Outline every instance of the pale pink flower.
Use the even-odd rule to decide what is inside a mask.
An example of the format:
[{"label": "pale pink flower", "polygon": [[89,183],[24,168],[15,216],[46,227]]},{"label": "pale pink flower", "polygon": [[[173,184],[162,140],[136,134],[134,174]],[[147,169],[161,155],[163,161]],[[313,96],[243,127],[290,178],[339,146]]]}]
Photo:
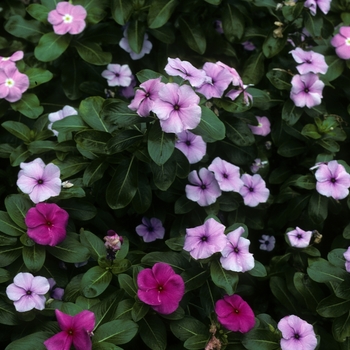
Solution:
[{"label": "pale pink flower", "polygon": [[318,73],[324,74],[327,72],[328,68],[324,55],[317,53],[313,51],[305,51],[298,47],[290,52],[295,60],[299,64],[296,68],[300,74],[313,73],[317,74]]},{"label": "pale pink flower", "polygon": [[212,218],[209,218],[204,224],[193,228],[187,228],[186,231],[185,240],[183,249],[189,252],[192,257],[197,260],[200,259],[204,259],[209,257],[215,253],[220,252],[223,250],[227,242],[226,236],[224,233],[226,227]]},{"label": "pale pink flower", "polygon": [[16,52],[12,54],[12,55],[8,57],[4,57],[0,56],[0,68],[2,68],[2,69],[7,65],[12,65],[12,66],[16,64],[15,62],[20,60],[22,59],[24,55],[23,51],[16,51]]},{"label": "pale pink flower", "polygon": [[152,242],[156,240],[157,239],[163,239],[165,234],[165,230],[161,221],[157,218],[153,217],[149,219],[147,217],[143,217],[142,220],[142,224],[138,225],[135,229],[137,234],[143,238],[144,242]]},{"label": "pale pink flower", "polygon": [[301,229],[297,226],[294,230],[287,232],[287,235],[290,243],[292,247],[301,248],[305,248],[309,246],[312,235],[312,231],[305,231]]},{"label": "pale pink flower", "polygon": [[70,2],[62,1],[57,3],[56,9],[49,12],[48,17],[48,22],[52,24],[54,32],[59,35],[63,35],[67,33],[74,35],[81,33],[85,29],[86,25],[85,20],[87,13],[84,7],[80,5],[72,5]]},{"label": "pale pink flower", "polygon": [[220,61],[217,61],[216,64],[224,68],[231,76],[231,81],[232,85],[237,86],[241,86],[243,83],[241,78],[237,71],[233,68],[227,65]]},{"label": "pale pink flower", "polygon": [[335,48],[336,54],[342,59],[346,60],[350,59],[350,26],[344,26],[340,28],[339,33],[334,36],[331,41],[331,45]]},{"label": "pale pink flower", "polygon": [[119,86],[126,87],[130,85],[131,83],[132,77],[132,73],[128,65],[127,64],[123,65],[115,64],[108,64],[106,70],[105,70],[101,73],[102,77],[103,77],[107,79],[107,84],[110,86]]},{"label": "pale pink flower", "polygon": [[325,14],[327,14],[328,13],[330,9],[330,5],[332,0],[306,0],[304,3],[304,7],[309,8],[311,14],[314,16],[316,15],[316,11],[317,7]]},{"label": "pale pink flower", "polygon": [[183,131],[183,132],[176,134],[177,138],[175,145],[175,147],[181,151],[187,158],[190,164],[193,164],[198,162],[203,158],[206,153],[206,143],[200,135],[196,135],[187,130]]},{"label": "pale pink flower", "polygon": [[266,187],[266,183],[259,174],[255,174],[252,176],[248,174],[243,174],[241,178],[244,184],[241,188],[239,192],[242,196],[244,201],[244,204],[248,206],[253,207],[257,206],[259,203],[263,203],[267,202],[270,192]]},{"label": "pale pink flower", "polygon": [[29,85],[29,80],[28,76],[19,72],[15,64],[7,64],[2,66],[1,65],[0,74],[0,99],[5,99],[10,102],[15,102],[21,99],[24,92],[28,89]]},{"label": "pale pink flower", "polygon": [[14,278],[14,283],[10,284],[6,289],[6,293],[9,299],[13,301],[15,307],[18,312],[25,312],[33,309],[42,310],[45,308],[45,303],[46,301],[45,294],[49,291],[50,287],[49,281],[44,277],[38,276],[34,277],[31,273],[25,272],[24,273],[20,272]]},{"label": "pale pink flower", "polygon": [[29,163],[20,162],[20,168],[23,169],[19,171],[18,176],[17,185],[23,193],[29,194],[30,199],[35,203],[41,202],[51,197],[58,196],[61,191],[61,186],[60,171],[59,167],[52,163],[45,165],[41,158],[37,158]]},{"label": "pale pink flower", "polygon": [[151,51],[153,46],[151,42],[148,39],[148,34],[146,33],[144,34],[144,38],[142,47],[140,52],[138,53],[134,52],[131,48],[129,44],[127,31],[128,26],[127,25],[123,33],[124,37],[120,40],[119,45],[122,49],[123,49],[128,53],[129,53],[132,60],[138,60],[142,58],[145,54],[149,54]]},{"label": "pale pink flower", "polygon": [[237,229],[227,234],[227,242],[225,247],[221,252],[222,256],[220,259],[221,264],[224,269],[229,270],[236,272],[245,272],[250,270],[254,268],[255,264],[253,254],[249,253],[250,240],[240,236],[244,233],[243,227],[238,227]]},{"label": "pale pink flower", "polygon": [[345,262],[345,267],[347,272],[350,272],[350,245],[345,252],[344,251],[343,255],[346,261]]},{"label": "pale pink flower", "polygon": [[56,137],[57,135],[58,137],[58,131],[52,129],[53,123],[59,120],[61,120],[68,116],[76,115],[79,113],[72,107],[67,105],[63,107],[63,109],[56,112],[50,113],[48,116],[48,118],[50,122],[48,125],[48,129],[52,131]]},{"label": "pale pink flower", "polygon": [[257,126],[248,124],[248,126],[254,135],[266,136],[270,133],[271,129],[270,126],[271,126],[270,122],[268,118],[264,116],[260,117],[261,116],[256,116],[257,122],[258,120],[258,124]]}]

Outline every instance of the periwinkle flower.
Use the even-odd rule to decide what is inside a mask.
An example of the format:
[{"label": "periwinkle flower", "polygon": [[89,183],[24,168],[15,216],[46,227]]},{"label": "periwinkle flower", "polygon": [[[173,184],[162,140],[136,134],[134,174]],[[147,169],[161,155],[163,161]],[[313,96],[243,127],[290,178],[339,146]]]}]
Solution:
[{"label": "periwinkle flower", "polygon": [[312,231],[305,231],[298,227],[297,226],[294,230],[287,232],[287,235],[290,243],[292,247],[301,248],[305,248],[309,246],[312,235]]},{"label": "periwinkle flower", "polygon": [[296,67],[299,73],[300,74],[313,73],[317,74],[318,73],[324,74],[327,72],[328,68],[324,55],[317,53],[313,51],[305,51],[299,47],[291,51],[290,51],[295,61],[300,64]]},{"label": "periwinkle flower", "polygon": [[4,99],[12,103],[18,101],[22,98],[22,94],[28,89],[29,85],[29,80],[28,76],[19,72],[15,64],[7,64],[0,67],[0,99]]},{"label": "periwinkle flower", "polygon": [[339,33],[334,36],[331,41],[331,45],[335,48],[336,54],[342,59],[346,60],[350,59],[350,26],[343,26],[339,29]]},{"label": "periwinkle flower", "polygon": [[129,44],[127,30],[128,32],[128,27],[127,25],[123,33],[123,38],[119,41],[119,46],[128,53],[129,53],[132,60],[138,60],[142,58],[145,54],[149,54],[151,51],[153,46],[151,42],[148,39],[148,35],[146,32],[144,35],[143,44],[140,52],[138,53],[132,50],[132,49]]},{"label": "periwinkle flower", "polygon": [[187,61],[183,61],[178,58],[173,59],[168,57],[168,62],[164,69],[168,75],[173,76],[179,76],[188,81],[194,87],[199,87],[204,83],[206,79],[206,75],[205,71],[195,68],[191,63]]},{"label": "periwinkle flower", "polygon": [[243,182],[240,178],[240,168],[224,160],[219,157],[216,157],[209,166],[208,169],[213,172],[216,179],[221,190],[226,192],[230,191],[239,192],[242,186],[243,186]]},{"label": "periwinkle flower", "polygon": [[330,5],[332,0],[306,0],[304,3],[304,7],[309,8],[310,12],[314,17],[316,14],[317,7],[325,14],[327,14],[328,13],[330,9]]},{"label": "periwinkle flower", "polygon": [[200,259],[204,259],[209,257],[215,253],[222,251],[226,245],[227,241],[226,235],[224,233],[226,227],[212,218],[209,218],[204,224],[193,228],[187,228],[186,231],[185,240],[183,249],[189,252],[192,257],[197,260]]},{"label": "periwinkle flower", "polygon": [[186,156],[190,164],[194,164],[198,162],[203,158],[206,153],[206,143],[200,135],[196,135],[187,130],[183,131],[183,132],[176,134],[177,140],[176,138],[175,147],[178,149]]},{"label": "periwinkle flower", "polygon": [[235,294],[230,296],[225,295],[223,299],[218,300],[215,305],[215,312],[217,316],[219,322],[226,328],[231,331],[236,332],[247,333],[254,327],[255,323],[255,318],[254,313],[249,304],[242,299],[239,295]]},{"label": "periwinkle flower", "polygon": [[272,251],[274,249],[276,240],[274,236],[266,235],[262,235],[261,239],[259,239],[260,244],[261,243],[259,248],[262,250],[268,251]]},{"label": "periwinkle flower", "polygon": [[52,129],[53,123],[59,120],[61,120],[67,117],[68,116],[76,115],[79,113],[72,107],[67,105],[63,107],[63,109],[53,113],[48,114],[48,118],[50,122],[48,125],[48,129],[52,131],[56,137],[57,135],[58,137],[58,131]]},{"label": "periwinkle flower", "polygon": [[258,120],[258,124],[257,126],[248,124],[248,126],[253,134],[255,135],[266,136],[271,132],[271,126],[270,122],[268,118],[264,116],[256,116],[257,122]]},{"label": "periwinkle flower", "polygon": [[345,263],[345,267],[347,272],[350,272],[350,246],[349,246],[346,251],[345,251],[343,255],[346,261]]},{"label": "periwinkle flower", "polygon": [[246,51],[253,51],[257,48],[256,47],[253,43],[249,41],[246,41],[242,43],[243,47]]},{"label": "periwinkle flower", "polygon": [[40,276],[36,276],[34,277],[31,273],[25,272],[24,273],[20,272],[15,276],[12,284],[8,285],[6,289],[6,293],[9,299],[13,301],[15,307],[18,312],[25,312],[33,309],[42,310],[45,308],[45,303],[46,301],[45,294],[49,291],[50,287],[49,281],[44,277]]},{"label": "periwinkle flower", "polygon": [[177,83],[169,83],[163,85],[158,94],[159,99],[155,103],[152,109],[159,119],[162,130],[168,133],[179,133],[183,131],[196,128],[200,122],[201,118],[201,109],[199,105],[200,98],[195,93],[190,86],[186,85],[179,86]]},{"label": "periwinkle flower", "polygon": [[156,240],[157,239],[162,239],[164,238],[165,230],[161,221],[157,218],[151,217],[153,218],[148,219],[147,217],[143,217],[142,220],[142,224],[138,225],[135,229],[138,235],[142,237],[145,243],[146,242],[152,242]]},{"label": "periwinkle flower", "polygon": [[189,173],[188,178],[190,184],[186,185],[185,189],[187,198],[198,203],[201,206],[207,206],[214,203],[219,196],[221,195],[221,191],[218,183],[215,178],[214,174],[205,168],[201,168],[198,173],[195,169]]},{"label": "periwinkle flower", "polygon": [[153,79],[150,79],[140,84],[140,88],[136,90],[134,98],[131,102],[128,107],[129,108],[137,113],[140,117],[145,117],[149,116],[155,102],[158,98],[159,89],[165,84],[161,83],[161,77]]},{"label": "periwinkle flower", "polygon": [[110,86],[119,86],[126,87],[130,85],[131,83],[132,77],[132,73],[128,65],[127,64],[123,65],[115,64],[108,64],[106,70],[105,70],[101,73],[102,77],[103,77],[107,79],[107,84]]},{"label": "periwinkle flower", "polygon": [[290,97],[294,103],[298,107],[305,107],[311,108],[320,104],[321,104],[322,95],[323,89],[325,84],[320,80],[316,74],[310,73],[302,75],[296,75],[291,79],[292,88],[290,93]]},{"label": "periwinkle flower", "polygon": [[57,300],[62,300],[64,293],[64,289],[56,286],[56,282],[53,278],[49,278],[48,280],[50,287],[49,291],[50,293],[50,297]]},{"label": "periwinkle flower", "polygon": [[255,264],[253,254],[249,253],[250,240],[240,236],[244,233],[243,227],[238,227],[237,229],[227,234],[227,242],[224,248],[221,252],[222,256],[220,259],[221,264],[224,269],[229,270],[236,272],[245,272],[250,270],[254,268]]},{"label": "periwinkle flower", "polygon": [[138,288],[137,295],[140,300],[146,304],[151,306],[152,309],[161,314],[172,314],[179,306],[179,304],[184,294],[185,288],[184,282],[181,276],[175,273],[171,266],[165,263],[160,262],[155,264],[152,268],[147,268],[139,272],[137,279],[137,284]]},{"label": "periwinkle flower", "polygon": [[282,350],[314,350],[317,345],[317,339],[312,325],[297,316],[293,315],[288,315],[290,316],[286,316],[279,321],[277,327],[282,333],[282,338],[280,344]]},{"label": "periwinkle flower", "polygon": [[119,94],[127,99],[132,98],[135,96],[134,88],[136,87],[137,83],[134,75],[131,75],[131,82],[129,86],[125,87],[121,87],[119,91]]},{"label": "periwinkle flower", "polygon": [[266,187],[266,183],[259,174],[255,174],[252,176],[248,174],[243,174],[241,178],[244,184],[241,188],[239,192],[242,196],[244,201],[244,204],[248,206],[253,207],[257,206],[259,203],[263,203],[267,202],[270,192]]},{"label": "periwinkle flower", "polygon": [[85,29],[86,25],[85,20],[87,13],[84,7],[80,5],[72,5],[70,2],[62,1],[58,2],[55,9],[49,12],[47,21],[52,24],[54,32],[59,35],[63,35],[68,33],[74,35],[81,33]]},{"label": "periwinkle flower", "polygon": [[38,244],[43,245],[55,246],[63,241],[66,236],[66,228],[68,223],[69,215],[66,211],[54,203],[39,203],[34,207],[30,208],[27,213],[25,219],[25,223],[27,227],[27,234],[32,240]]},{"label": "periwinkle flower", "polygon": [[332,160],[326,164],[324,163],[320,164],[316,172],[315,173],[315,177],[317,181],[316,185],[316,189],[318,193],[327,197],[331,197],[337,200],[343,199],[348,196],[349,192],[350,182],[350,174],[347,173],[343,165],[339,164],[336,160]]},{"label": "periwinkle flower", "polygon": [[56,308],[55,313],[61,331],[45,341],[44,344],[48,350],[70,350],[72,345],[73,345],[76,350],[92,350],[92,345],[91,338],[92,332],[95,326],[95,317],[94,313],[88,310],[84,310],[74,316],[66,314],[57,309]]},{"label": "periwinkle flower", "polygon": [[59,167],[52,163],[45,165],[41,158],[37,158],[31,162],[27,163],[22,162],[20,165],[21,170],[19,171],[18,176],[17,185],[23,193],[29,194],[30,199],[35,203],[41,202],[51,197],[60,195],[61,189],[60,171]]}]

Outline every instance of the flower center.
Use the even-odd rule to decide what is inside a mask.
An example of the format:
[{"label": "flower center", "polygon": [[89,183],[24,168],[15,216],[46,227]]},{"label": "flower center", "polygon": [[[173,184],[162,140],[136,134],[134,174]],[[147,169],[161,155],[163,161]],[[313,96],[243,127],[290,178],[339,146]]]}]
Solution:
[{"label": "flower center", "polygon": [[305,93],[309,93],[309,89],[307,88],[305,88],[304,91]]},{"label": "flower center", "polygon": [[296,238],[297,237],[299,239],[303,238],[302,237],[302,235],[301,234],[297,234]]},{"label": "flower center", "polygon": [[150,93],[148,91],[145,95],[146,98],[150,97]]},{"label": "flower center", "polygon": [[346,38],[345,43],[347,46],[350,46],[350,37],[348,38]]},{"label": "flower center", "polygon": [[7,78],[5,81],[5,86],[10,87],[8,88],[12,88],[15,84],[15,81],[11,78]]},{"label": "flower center", "polygon": [[47,226],[51,227],[52,226],[52,222],[51,221],[47,221],[46,224]]},{"label": "flower center", "polygon": [[305,63],[311,64],[313,62],[309,59],[305,61],[307,62]]},{"label": "flower center", "polygon": [[228,174],[224,173],[223,172],[223,176],[226,180],[228,178]]},{"label": "flower center", "polygon": [[296,333],[295,335],[294,333],[294,338],[298,340],[299,338],[300,340],[300,335]]},{"label": "flower center", "polygon": [[330,181],[332,183],[336,183],[336,179],[335,178],[331,178]]},{"label": "flower center", "polygon": [[67,331],[68,335],[72,336],[74,333],[73,329],[70,329]]},{"label": "flower center", "polygon": [[235,253],[239,253],[239,249],[236,247],[233,249]]},{"label": "flower center", "polygon": [[65,14],[62,18],[64,23],[72,23],[73,19],[73,18],[74,17],[69,14]]},{"label": "flower center", "polygon": [[26,295],[31,295],[32,293],[32,291],[28,290],[26,291]]},{"label": "flower center", "polygon": [[41,179],[40,179],[36,182],[39,184],[43,184],[44,181]]},{"label": "flower center", "polygon": [[239,310],[238,309],[234,309],[234,313],[239,314]]},{"label": "flower center", "polygon": [[10,59],[10,57],[4,57],[0,60],[5,61],[6,61]]},{"label": "flower center", "polygon": [[149,233],[150,231],[150,233],[154,232],[154,230],[153,226],[148,226],[147,229]]},{"label": "flower center", "polygon": [[176,104],[174,107],[175,110],[179,110],[180,108],[180,106]]},{"label": "flower center", "polygon": [[269,241],[267,239],[265,242],[265,245],[269,245]]},{"label": "flower center", "polygon": [[254,192],[254,188],[252,187],[247,188],[249,189],[249,192]]},{"label": "flower center", "polygon": [[163,287],[162,286],[158,286],[158,291],[162,291],[163,289]]},{"label": "flower center", "polygon": [[201,239],[204,243],[205,242],[207,241],[207,237],[206,236],[202,236]]},{"label": "flower center", "polygon": [[188,146],[191,146],[191,142],[188,140],[184,143]]},{"label": "flower center", "polygon": [[201,189],[205,190],[207,187],[205,184],[202,184],[201,187]]}]

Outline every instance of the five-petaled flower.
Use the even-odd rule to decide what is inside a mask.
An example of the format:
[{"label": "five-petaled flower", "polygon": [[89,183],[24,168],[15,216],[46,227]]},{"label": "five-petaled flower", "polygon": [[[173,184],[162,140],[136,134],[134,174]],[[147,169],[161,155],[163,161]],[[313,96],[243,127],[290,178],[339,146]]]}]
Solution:
[{"label": "five-petaled flower", "polygon": [[268,199],[270,192],[266,187],[266,183],[259,174],[255,174],[252,176],[248,174],[243,174],[241,178],[244,184],[241,188],[239,192],[242,196],[244,201],[244,204],[251,207],[255,207],[260,203],[265,203]]},{"label": "five-petaled flower", "polygon": [[255,264],[253,254],[249,253],[250,240],[240,236],[244,233],[244,227],[238,227],[237,229],[227,234],[227,242],[224,248],[221,252],[222,256],[220,259],[221,264],[224,269],[233,271],[238,272],[245,272],[250,270],[254,268]]},{"label": "five-petaled flower", "polygon": [[63,241],[66,236],[66,228],[68,223],[69,215],[66,211],[54,203],[39,203],[34,207],[30,208],[27,213],[25,218],[25,222],[27,226],[27,234],[33,241],[41,245],[55,246]]},{"label": "five-petaled flower", "polygon": [[140,300],[146,304],[151,306],[154,310],[161,314],[171,314],[177,309],[185,291],[185,285],[181,276],[175,273],[171,266],[165,263],[160,262],[155,264],[152,268],[147,268],[143,270],[138,274],[137,279],[138,290],[137,295]]},{"label": "five-petaled flower", "polygon": [[107,84],[110,86],[119,86],[126,87],[130,85],[132,80],[132,73],[128,65],[127,64],[123,65],[115,64],[108,64],[106,70],[105,70],[101,73],[102,77],[106,78],[107,80]]},{"label": "five-petaled flower", "polygon": [[327,14],[328,13],[330,9],[330,5],[332,0],[306,0],[304,3],[304,7],[309,8],[310,12],[314,17],[316,14],[317,7],[325,14]]},{"label": "five-petaled flower", "polygon": [[312,231],[305,231],[299,228],[300,227],[295,227],[297,228],[288,232],[287,231],[287,235],[290,243],[292,247],[301,248],[305,248],[310,245],[309,244],[312,236]]},{"label": "five-petaled flower", "polygon": [[259,242],[261,243],[259,248],[262,250],[268,251],[272,251],[273,250],[275,246],[276,240],[274,236],[264,235],[263,234],[260,240],[259,238]]},{"label": "five-petaled flower", "polygon": [[92,348],[91,336],[95,325],[95,317],[94,313],[88,310],[84,310],[74,316],[66,314],[57,309],[56,308],[55,312],[58,323],[62,331],[56,334],[44,342],[44,344],[48,350],[70,350],[72,345],[73,345],[76,350],[91,350]]},{"label": "five-petaled flower", "polygon": [[290,52],[295,60],[299,64],[296,68],[300,74],[313,73],[317,74],[318,73],[324,74],[327,72],[328,68],[324,55],[317,53],[313,51],[305,51],[298,47]]},{"label": "five-petaled flower", "polygon": [[190,184],[186,185],[185,190],[187,198],[198,203],[201,206],[207,206],[215,202],[217,198],[221,195],[221,191],[218,183],[215,178],[214,174],[205,168],[201,168],[198,173],[194,170],[188,174],[188,179]]},{"label": "five-petaled flower", "polygon": [[29,163],[20,163],[21,170],[19,171],[18,176],[17,185],[23,193],[29,194],[30,199],[35,203],[38,203],[46,200],[51,197],[58,196],[61,191],[61,186],[60,171],[59,167],[52,163],[45,165],[41,158],[37,158]]},{"label": "five-petaled flower", "polygon": [[256,116],[257,122],[258,120],[258,124],[257,126],[248,124],[248,126],[254,135],[266,136],[270,133],[271,129],[270,126],[270,122],[268,118],[264,116],[260,117],[261,116]]},{"label": "five-petaled flower", "polygon": [[15,102],[21,99],[24,92],[28,89],[29,85],[29,80],[28,76],[19,72],[15,64],[7,64],[0,67],[0,99],[5,99],[10,102]]},{"label": "five-petaled flower", "polygon": [[189,252],[191,256],[195,259],[204,259],[209,257],[215,253],[222,251],[226,245],[227,241],[226,235],[224,234],[225,226],[212,218],[208,218],[203,225],[192,228],[187,228],[185,238],[184,245],[183,249]]},{"label": "five-petaled flower", "polygon": [[206,143],[200,135],[196,135],[187,130],[183,131],[183,132],[176,134],[177,140],[176,138],[175,147],[178,149],[186,156],[190,164],[193,164],[198,162],[203,158],[206,153],[206,147],[207,147]]},{"label": "five-petaled flower", "polygon": [[229,330],[236,332],[247,333],[254,327],[255,323],[255,318],[254,313],[250,306],[239,295],[235,294],[230,296],[225,295],[223,299],[218,300],[215,305],[215,310],[218,320],[223,326]]},{"label": "five-petaled flower", "polygon": [[350,182],[350,174],[347,173],[343,165],[340,164],[335,160],[326,163],[321,163],[315,173],[315,177],[317,181],[316,186],[316,190],[321,194],[327,197],[331,197],[337,200],[343,199],[348,196],[349,192]]},{"label": "five-petaled flower", "polygon": [[293,315],[289,315],[281,319],[276,327],[282,332],[282,338],[280,344],[282,350],[314,350],[317,345],[317,339],[312,325],[297,316]]},{"label": "five-petaled flower", "polygon": [[124,28],[123,34],[123,38],[120,40],[119,45],[122,49],[129,53],[132,60],[138,60],[142,58],[145,54],[149,54],[151,51],[153,46],[151,42],[148,39],[148,35],[146,32],[144,35],[142,47],[139,53],[136,53],[130,46],[128,38],[128,25]]},{"label": "five-petaled flower", "polygon": [[344,26],[339,29],[339,33],[334,36],[331,41],[331,45],[335,48],[336,54],[342,59],[346,60],[350,59],[350,26]]},{"label": "five-petaled flower", "polygon": [[145,243],[146,242],[152,242],[156,240],[157,239],[162,239],[164,238],[165,230],[161,221],[157,218],[151,217],[153,218],[148,219],[147,217],[143,217],[142,220],[142,224],[138,225],[135,229],[138,235],[142,237]]},{"label": "five-petaled flower", "polygon": [[34,277],[31,273],[25,272],[19,272],[14,278],[14,283],[10,284],[6,289],[6,293],[9,299],[13,301],[15,307],[18,312],[25,312],[34,309],[43,310],[45,307],[46,297],[45,299],[45,294],[49,291],[50,287],[49,281],[45,277],[39,276]]},{"label": "five-petaled flower", "polygon": [[48,118],[50,122],[48,125],[48,129],[52,131],[56,137],[57,135],[58,137],[58,131],[52,129],[53,123],[59,120],[61,120],[67,117],[68,116],[76,115],[79,113],[72,107],[67,105],[63,107],[63,109],[56,112],[50,113],[48,116]]},{"label": "five-petaled flower", "polygon": [[85,19],[87,15],[87,12],[83,6],[79,5],[72,5],[70,2],[62,1],[57,3],[56,9],[49,12],[48,17],[48,22],[52,24],[54,32],[59,35],[63,35],[68,33],[74,35],[81,33],[86,27]]}]

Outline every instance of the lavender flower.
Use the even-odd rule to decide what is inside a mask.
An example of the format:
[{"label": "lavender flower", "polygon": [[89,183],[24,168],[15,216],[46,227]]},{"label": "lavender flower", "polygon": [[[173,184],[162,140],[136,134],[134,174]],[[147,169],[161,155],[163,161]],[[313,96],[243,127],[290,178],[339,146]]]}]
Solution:
[{"label": "lavender flower", "polygon": [[102,77],[106,78],[107,80],[107,84],[110,86],[119,86],[126,87],[130,85],[131,83],[132,77],[132,73],[128,65],[127,64],[123,65],[115,64],[108,64],[107,66],[107,70],[105,70],[101,73]]},{"label": "lavender flower", "polygon": [[197,260],[200,259],[204,259],[209,257],[215,253],[223,250],[227,242],[225,234],[224,235],[225,226],[218,222],[213,218],[209,218],[203,225],[192,228],[187,228],[186,233],[184,245],[183,249],[189,252],[192,257]]},{"label": "lavender flower", "polygon": [[148,34],[144,34],[144,38],[142,47],[140,52],[138,53],[134,52],[131,48],[129,44],[128,37],[128,32],[127,34],[128,27],[126,27],[123,33],[124,37],[120,40],[119,45],[124,50],[129,53],[132,60],[138,60],[142,58],[145,54],[149,54],[151,51],[153,46],[151,42],[148,39]]},{"label": "lavender flower", "polygon": [[318,73],[324,74],[327,72],[328,68],[324,55],[317,53],[313,51],[305,51],[298,47],[294,50],[290,51],[295,61],[300,64],[296,68],[300,74],[313,73],[317,74]]},{"label": "lavender flower", "polygon": [[263,250],[267,251],[271,251],[274,249],[276,240],[274,236],[264,235],[263,234],[260,240],[259,238],[260,245],[260,249]]},{"label": "lavender flower", "polygon": [[256,47],[253,43],[249,41],[246,41],[242,43],[244,49],[248,51],[253,51],[257,48]]},{"label": "lavender flower", "polygon": [[267,161],[263,161],[259,158],[256,158],[250,167],[251,172],[255,174],[256,173],[268,163]]},{"label": "lavender flower", "polygon": [[328,13],[330,9],[330,5],[332,0],[306,0],[304,4],[304,7],[309,8],[310,11],[313,16],[315,16],[317,7],[325,14],[327,14]]},{"label": "lavender flower", "polygon": [[345,267],[347,272],[350,272],[350,246],[349,246],[346,251],[345,251],[343,255],[346,261],[345,263]]},{"label": "lavender flower", "polygon": [[183,131],[183,132],[176,134],[177,138],[175,145],[175,147],[181,151],[187,158],[190,164],[193,164],[198,162],[203,158],[206,153],[206,143],[200,135],[196,135],[187,130]]},{"label": "lavender flower", "polygon": [[255,207],[260,203],[265,203],[269,197],[270,191],[266,187],[266,183],[259,174],[255,174],[252,176],[248,174],[243,174],[241,178],[244,184],[241,188],[239,192],[242,196],[244,201],[244,204],[251,207]]},{"label": "lavender flower", "polygon": [[295,228],[297,229],[287,232],[288,239],[292,247],[301,248],[305,248],[309,246],[312,235],[312,231],[305,231],[301,229],[298,227]]},{"label": "lavender flower", "polygon": [[188,174],[188,179],[190,183],[185,189],[187,198],[198,203],[201,206],[207,206],[215,202],[217,198],[221,195],[221,191],[217,181],[214,176],[214,174],[205,168],[201,168],[198,173],[194,170]]},{"label": "lavender flower", "polygon": [[142,224],[138,225],[135,230],[136,230],[137,234],[143,238],[144,242],[152,242],[156,240],[157,239],[162,239],[164,238],[165,230],[162,223],[158,218],[154,218],[148,219],[147,217],[143,217],[142,220]]}]

